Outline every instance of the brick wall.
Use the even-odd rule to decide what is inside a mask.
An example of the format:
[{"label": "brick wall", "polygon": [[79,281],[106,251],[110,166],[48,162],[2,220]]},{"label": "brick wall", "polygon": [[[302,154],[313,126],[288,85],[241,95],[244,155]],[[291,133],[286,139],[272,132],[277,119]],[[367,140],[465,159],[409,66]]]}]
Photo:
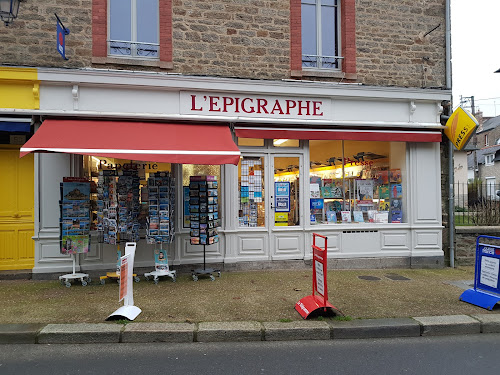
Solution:
[{"label": "brick wall", "polygon": [[[291,17],[290,6],[296,0],[221,0],[205,1],[183,0],[161,1],[172,8],[172,51],[161,51],[162,59],[172,55],[173,67],[169,71],[186,74],[265,79],[290,79],[291,65],[291,30],[296,34]],[[344,40],[343,51],[355,47],[356,59],[346,67],[349,72],[357,74],[355,81],[370,85],[413,87],[443,87],[445,83],[444,0],[348,0],[347,6],[355,1],[356,44]],[[92,17],[105,17],[105,12],[96,10],[106,4],[106,0],[27,0],[21,3],[19,17],[8,27],[0,26],[1,64],[12,65],[62,67],[92,67],[92,52],[96,57],[105,55],[102,45],[92,44]],[[63,61],[56,51],[56,23],[53,13],[57,12],[63,22],[72,32],[66,39],[68,61]],[[93,65],[98,68],[139,69],[159,70],[159,68],[124,65]],[[95,28],[94,35],[105,35],[106,30]],[[162,38],[171,32],[167,28],[161,28]],[[339,81],[339,78],[322,77],[321,80]],[[439,27],[426,36],[423,35],[439,25]],[[345,17],[353,14],[345,11]]]}]

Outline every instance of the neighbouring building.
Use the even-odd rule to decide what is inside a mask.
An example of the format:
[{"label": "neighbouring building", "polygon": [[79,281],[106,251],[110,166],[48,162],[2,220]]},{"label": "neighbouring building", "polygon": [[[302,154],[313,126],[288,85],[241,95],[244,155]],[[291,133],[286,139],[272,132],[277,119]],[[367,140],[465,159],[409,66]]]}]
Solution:
[{"label": "neighbouring building", "polygon": [[[229,267],[262,267],[311,260],[312,232],[328,236],[330,267],[442,267],[445,250],[442,211],[447,161],[440,120],[443,102],[451,100],[451,87],[447,87],[446,0],[404,2],[392,0],[262,0],[228,1],[142,0],[43,1],[22,1],[18,18],[7,27],[0,26],[2,53],[0,69],[0,121],[12,124],[0,129],[2,178],[0,222],[0,269],[32,268],[34,276],[71,270],[72,256],[61,253],[60,184],[65,176],[93,180],[90,251],[75,257],[78,270],[112,270],[116,265],[116,246],[103,239],[99,204],[104,174],[136,169],[139,183],[141,224],[136,261],[137,267],[152,267],[157,246],[145,240],[155,230],[151,214],[158,203],[148,188],[148,178],[165,171],[172,178],[174,215],[169,218],[175,237],[166,246],[170,265],[195,265],[205,261]],[[217,176],[216,195],[212,196],[218,217],[211,217],[218,228],[218,242],[201,246],[192,239],[201,235],[204,211],[190,192],[190,176]],[[57,51],[55,12],[70,33],[65,36],[65,61]]]}]

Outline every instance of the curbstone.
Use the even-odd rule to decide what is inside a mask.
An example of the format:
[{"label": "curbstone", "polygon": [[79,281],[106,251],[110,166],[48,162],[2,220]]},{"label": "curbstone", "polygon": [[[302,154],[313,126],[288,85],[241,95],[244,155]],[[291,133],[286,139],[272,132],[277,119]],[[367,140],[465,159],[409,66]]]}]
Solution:
[{"label": "curbstone", "polygon": [[478,320],[480,322],[481,328],[481,333],[500,333],[500,315],[480,314],[476,314],[478,315],[472,315],[471,317]]},{"label": "curbstone", "polygon": [[201,342],[239,341],[262,341],[262,326],[259,322],[251,321],[247,321],[245,322],[202,322],[198,324],[198,329],[196,339],[196,341]]},{"label": "curbstone", "polygon": [[194,336],[195,324],[189,323],[128,323],[122,333],[122,338],[121,342],[131,343],[160,342],[194,342]]},{"label": "curbstone", "polygon": [[268,341],[306,340],[330,340],[330,328],[327,322],[321,321],[294,321],[290,322],[263,322],[264,332],[264,340]]},{"label": "curbstone", "polygon": [[45,325],[43,324],[0,324],[0,344],[35,344],[37,336],[39,332]]},{"label": "curbstone", "polygon": [[448,316],[415,317],[413,318],[422,325],[422,336],[444,335],[465,334],[477,334],[481,332],[481,324],[478,320],[466,315],[452,315]]},{"label": "curbstone", "polygon": [[120,336],[123,325],[115,324],[98,323],[96,324],[81,323],[79,324],[49,324],[41,330],[38,336],[38,342],[42,344],[70,344],[101,343],[120,343]]},{"label": "curbstone", "polygon": [[420,324],[411,318],[395,318],[393,319],[373,319],[346,321],[333,321],[329,322],[331,329],[332,339],[352,339],[375,338],[413,337],[417,337],[420,336]]}]

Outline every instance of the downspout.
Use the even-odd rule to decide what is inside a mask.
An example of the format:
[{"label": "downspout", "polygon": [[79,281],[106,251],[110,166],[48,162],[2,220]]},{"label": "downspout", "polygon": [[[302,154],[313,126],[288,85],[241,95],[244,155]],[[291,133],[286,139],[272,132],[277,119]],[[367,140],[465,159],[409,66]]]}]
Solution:
[{"label": "downspout", "polygon": [[[449,227],[449,258],[451,268],[455,268],[454,255],[455,257],[454,234],[455,229],[454,220],[454,174],[453,151],[454,147],[451,141],[448,139],[448,148],[449,188],[449,213],[448,217]],[[451,90],[452,86],[451,57],[451,27],[450,4],[450,0],[446,0],[445,21],[445,31],[446,65],[446,88]],[[452,104],[448,113],[451,114]]]}]

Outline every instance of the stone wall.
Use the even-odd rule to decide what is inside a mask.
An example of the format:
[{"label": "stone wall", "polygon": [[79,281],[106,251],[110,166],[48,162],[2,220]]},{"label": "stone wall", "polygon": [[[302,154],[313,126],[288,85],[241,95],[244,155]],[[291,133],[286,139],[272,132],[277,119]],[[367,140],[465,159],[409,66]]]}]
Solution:
[{"label": "stone wall", "polygon": [[[167,71],[184,74],[263,79],[290,79],[290,0],[216,0],[210,1],[172,0],[173,46],[173,68]],[[357,82],[370,85],[412,87],[443,87],[445,83],[445,0],[356,0],[356,50]],[[139,70],[161,70],[157,68],[131,65],[92,65],[92,4],[104,0],[27,0],[21,3],[18,19],[7,27],[0,25],[0,44],[2,48],[2,65],[34,66],[80,68],[87,67]],[[56,22],[54,13],[58,14],[65,25],[71,32],[66,39],[67,61],[62,60],[56,50]],[[339,78],[322,77],[321,80],[339,81]]]},{"label": "stone wall", "polygon": [[455,265],[474,265],[475,261],[476,240],[479,235],[486,235],[498,237],[500,236],[500,227],[496,226],[468,226],[466,227],[456,227],[455,236]]}]

